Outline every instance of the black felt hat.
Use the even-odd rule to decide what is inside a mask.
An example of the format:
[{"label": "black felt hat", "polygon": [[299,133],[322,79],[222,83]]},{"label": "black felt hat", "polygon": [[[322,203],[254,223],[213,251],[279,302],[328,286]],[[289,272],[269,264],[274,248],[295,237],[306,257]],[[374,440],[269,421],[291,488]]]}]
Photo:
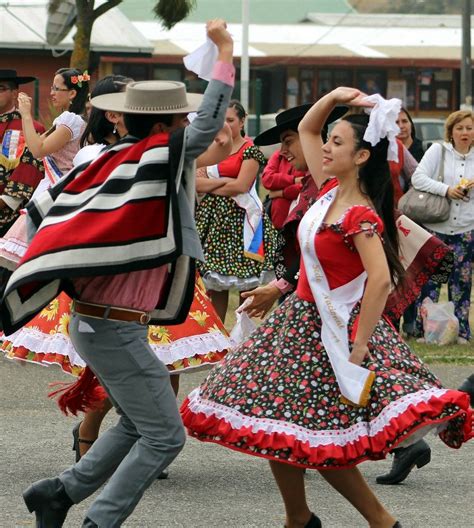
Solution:
[{"label": "black felt hat", "polygon": [[[294,107],[279,113],[276,117],[276,126],[273,127],[263,132],[254,138],[255,145],[261,146],[272,145],[280,142],[280,137],[281,133],[287,130],[297,130],[298,125],[304,116],[313,105],[310,103]],[[333,109],[325,123],[325,128],[327,126],[341,117],[348,111],[348,107],[344,106],[338,106]]]},{"label": "black felt hat", "polygon": [[14,83],[18,85],[28,83],[36,80],[36,77],[28,76],[18,76],[16,70],[8,69],[0,69],[0,81],[9,81]]}]

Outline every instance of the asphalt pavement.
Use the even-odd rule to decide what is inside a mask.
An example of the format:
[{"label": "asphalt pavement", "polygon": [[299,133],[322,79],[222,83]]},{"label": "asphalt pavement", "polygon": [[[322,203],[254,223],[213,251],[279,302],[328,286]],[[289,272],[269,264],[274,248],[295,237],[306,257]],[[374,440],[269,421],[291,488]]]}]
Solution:
[{"label": "asphalt pavement", "polygon": [[[284,523],[284,509],[267,464],[264,460],[237,453],[216,445],[204,444],[189,438],[183,452],[171,466],[169,480],[155,482],[146,493],[133,514],[123,526],[146,528],[190,527],[203,528],[282,528]],[[48,384],[54,381],[72,379],[56,368],[13,362],[0,356],[0,528],[32,527],[35,522],[22,501],[21,493],[31,482],[56,475],[73,462],[71,430],[78,419],[64,417],[57,409],[56,404],[47,398]],[[415,470],[401,486],[380,486],[375,483],[375,477],[389,470],[391,460],[363,463],[359,467],[384,504],[400,521],[404,528],[472,528],[474,516],[474,441],[457,450],[446,448],[438,438],[429,436],[432,449],[432,462],[420,470]],[[312,509],[322,519],[324,528],[361,528],[368,525],[348,503],[329,487],[316,471],[309,471],[306,476],[308,500]],[[433,369],[447,387],[457,387],[463,379],[474,371],[474,366],[436,365]],[[92,497],[73,507],[64,526],[79,528]],[[181,395],[185,395],[203,379],[204,372],[182,376]],[[114,413],[110,413],[104,427],[109,426],[115,419]]]}]

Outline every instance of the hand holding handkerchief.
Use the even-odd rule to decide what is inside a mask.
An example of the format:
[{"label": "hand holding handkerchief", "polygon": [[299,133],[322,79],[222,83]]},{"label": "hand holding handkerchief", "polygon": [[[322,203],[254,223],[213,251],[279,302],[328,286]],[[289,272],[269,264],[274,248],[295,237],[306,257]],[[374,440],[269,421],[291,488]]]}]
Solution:
[{"label": "hand holding handkerchief", "polygon": [[211,80],[213,68],[217,60],[218,54],[218,47],[207,37],[206,43],[202,45],[193,52],[183,58],[184,65],[189,70],[197,74],[199,78],[209,81]]}]

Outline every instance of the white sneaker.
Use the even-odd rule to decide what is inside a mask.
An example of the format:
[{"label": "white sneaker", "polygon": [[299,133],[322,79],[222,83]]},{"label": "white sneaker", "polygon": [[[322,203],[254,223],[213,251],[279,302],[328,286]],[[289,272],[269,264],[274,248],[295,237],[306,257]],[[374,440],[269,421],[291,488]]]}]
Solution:
[{"label": "white sneaker", "polygon": [[424,337],[419,337],[421,338],[417,338],[416,341],[418,343],[425,343],[426,341]]},{"label": "white sneaker", "polygon": [[469,340],[466,339],[461,337],[458,337],[457,342],[458,345],[465,345],[469,344]]}]

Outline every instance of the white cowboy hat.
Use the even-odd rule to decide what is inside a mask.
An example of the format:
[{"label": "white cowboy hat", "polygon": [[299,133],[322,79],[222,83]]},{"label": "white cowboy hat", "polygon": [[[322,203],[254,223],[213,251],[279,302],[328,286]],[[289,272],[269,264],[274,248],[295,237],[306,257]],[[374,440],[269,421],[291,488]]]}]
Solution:
[{"label": "white cowboy hat", "polygon": [[186,113],[193,112],[198,109],[203,98],[203,94],[186,93],[186,88],[184,83],[173,81],[141,81],[127,84],[125,92],[106,94],[92,98],[91,102],[92,106],[102,110],[133,114],[163,114]]}]

